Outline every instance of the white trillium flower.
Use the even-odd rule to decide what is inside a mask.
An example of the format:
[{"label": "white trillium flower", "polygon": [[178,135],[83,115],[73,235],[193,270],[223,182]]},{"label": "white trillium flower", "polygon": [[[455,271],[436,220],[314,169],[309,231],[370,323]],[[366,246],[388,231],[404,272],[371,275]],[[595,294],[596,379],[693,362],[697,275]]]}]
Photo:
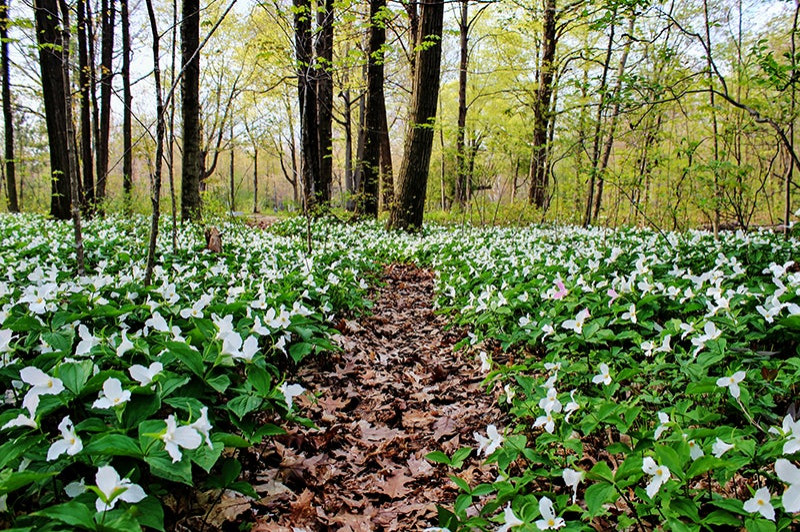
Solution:
[{"label": "white trillium flower", "polygon": [[160,438],[164,443],[166,450],[172,459],[173,463],[180,461],[182,458],[180,447],[188,449],[196,449],[202,443],[203,439],[199,432],[194,427],[188,426],[178,426],[176,421],[174,415],[170,415],[165,421],[167,426],[166,431]]},{"label": "white trillium flower", "polygon": [[506,383],[504,386],[504,392],[506,396],[505,400],[507,404],[512,404],[515,393],[516,393],[514,389],[510,383]]},{"label": "white trillium flower", "polygon": [[75,431],[74,426],[69,416],[65,416],[57,427],[62,433],[62,439],[58,440],[51,445],[47,454],[47,461],[54,460],[64,453],[73,456],[83,449],[83,445],[81,440],[77,435]]},{"label": "white trillium flower", "polygon": [[565,421],[569,422],[569,419],[572,414],[578,410],[579,410],[580,406],[575,399],[574,396],[577,390],[573,389],[570,393],[570,402],[566,405],[564,409],[564,413],[566,414]]},{"label": "white trillium flower", "polygon": [[520,526],[525,524],[524,521],[520,520],[514,513],[511,507],[510,503],[508,503],[504,510],[504,524],[498,528],[497,532],[508,532],[512,528]]},{"label": "white trillium flower", "polygon": [[539,401],[538,405],[547,413],[555,412],[556,413],[561,412],[562,408],[562,405],[557,396],[557,390],[553,387],[547,387],[547,395]]},{"label": "white trillium flower", "polygon": [[592,382],[596,384],[610,385],[612,381],[610,374],[610,370],[607,364],[601,363],[599,366],[599,373],[592,378]]},{"label": "white trillium flower", "polygon": [[717,458],[721,458],[723,454],[724,454],[731,449],[734,448],[734,444],[728,444],[718,437],[717,436],[716,440],[712,446],[712,454]]},{"label": "white trillium flower", "polygon": [[169,326],[163,316],[157,311],[154,311],[150,319],[145,322],[145,328],[151,328],[157,331],[167,333],[171,332]]},{"label": "white trillium flower", "polygon": [[655,430],[654,436],[654,440],[658,440],[663,433],[665,431],[669,428],[666,426],[670,421],[669,415],[663,412],[659,412],[658,416],[660,423]]},{"label": "white trillium flower", "polygon": [[495,450],[501,446],[504,440],[502,435],[498,431],[494,424],[487,425],[487,437],[477,433],[472,433],[479,445],[477,453],[479,454],[483,451],[484,456],[490,456]]},{"label": "white trillium flower", "polygon": [[94,402],[92,406],[99,409],[109,409],[125,403],[131,399],[131,392],[123,389],[120,381],[114,377],[110,377],[103,383],[103,390],[99,394],[98,399]]},{"label": "white trillium flower", "polygon": [[652,457],[644,457],[642,470],[647,474],[653,476],[646,488],[646,493],[651,499],[658,492],[660,488],[670,477],[670,470],[665,466],[657,464]]},{"label": "white trillium flower", "polygon": [[209,448],[213,448],[213,444],[210,438],[210,431],[213,427],[208,418],[208,407],[204,406],[201,409],[201,413],[200,417],[189,425],[189,426],[197,431],[204,439]]},{"label": "white trillium flower", "polygon": [[630,321],[635,324],[637,323],[636,304],[632,303],[627,311],[622,314],[621,319]]},{"label": "white trillium flower", "polygon": [[298,384],[289,384],[285,382],[278,388],[283,393],[286,404],[289,410],[291,410],[293,406],[293,399],[298,396],[302,394],[305,390],[305,388]]},{"label": "white trillium flower", "polygon": [[99,468],[96,474],[96,486],[103,495],[105,499],[99,498],[96,502],[96,508],[98,512],[104,512],[113,509],[117,502],[120,500],[131,503],[137,503],[144,499],[146,495],[143,489],[138,485],[133,483],[127,478],[121,479],[119,474],[110,464]]},{"label": "white trillium flower", "polygon": [[559,517],[556,517],[553,507],[553,502],[548,497],[544,496],[539,500],[539,509],[542,519],[536,521],[536,525],[539,530],[544,530],[557,529],[562,527],[566,524],[563,518]]},{"label": "white trillium flower", "polygon": [[550,411],[546,411],[544,415],[538,417],[535,421],[533,425],[534,428],[543,427],[547,432],[552,434],[554,431],[554,419]]},{"label": "white trillium flower", "polygon": [[81,356],[88,355],[92,348],[100,344],[100,340],[90,332],[87,326],[81,323],[78,328],[78,333],[81,340],[76,347],[75,356]]},{"label": "white trillium flower", "polygon": [[788,438],[783,447],[783,454],[794,454],[800,450],[800,421],[795,421],[790,413],[783,418],[782,428],[780,430],[774,427],[770,428],[768,432],[783,436]]},{"label": "white trillium flower", "polygon": [[581,334],[586,321],[590,317],[590,313],[588,309],[582,309],[576,316],[575,320],[567,320],[562,323],[562,327],[573,331],[577,334]]},{"label": "white trillium flower", "polygon": [[130,366],[129,373],[133,379],[139,382],[142,387],[147,386],[152,383],[154,378],[163,371],[163,365],[159,362],[153,362],[146,369],[144,366],[137,364]]},{"label": "white trillium flower", "polygon": [[583,481],[584,475],[584,471],[576,470],[569,468],[565,468],[562,472],[562,477],[564,481],[566,486],[572,489],[573,493],[572,499],[573,505],[576,501],[577,495],[577,491],[579,483]]},{"label": "white trillium flower", "polygon": [[746,375],[745,371],[737,371],[732,375],[719,378],[716,382],[717,386],[722,387],[727,387],[734,398],[737,399],[740,397],[740,389],[739,384],[745,379]]},{"label": "white trillium flower", "polygon": [[479,359],[481,363],[480,371],[485,373],[491,370],[491,361],[486,352],[481,350],[479,353]]},{"label": "white trillium flower", "polygon": [[[29,415],[20,414],[15,418],[9,421],[2,426],[0,430],[3,430],[17,427],[21,427],[25,426],[36,429],[38,425],[35,419],[35,409],[33,410],[28,409]],[[36,396],[37,400],[38,402],[38,396]]]},{"label": "white trillium flower", "polygon": [[134,348],[134,344],[127,338],[126,330],[122,329],[121,336],[122,339],[119,345],[116,349],[116,356],[121,357],[126,353]]},{"label": "white trillium flower", "polygon": [[751,513],[758,513],[766,519],[775,521],[775,511],[770,501],[771,495],[767,487],[762,487],[756,491],[753,497],[744,503],[744,510]]},{"label": "white trillium flower", "polygon": [[690,456],[692,460],[696,460],[703,456],[704,456],[704,452],[701,446],[694,440],[689,440],[687,443],[689,447],[690,452]]},{"label": "white trillium flower", "polygon": [[787,460],[783,458],[776,460],[774,468],[777,475],[781,481],[789,484],[782,496],[782,503],[786,512],[793,513],[800,511],[800,469]]},{"label": "white trillium flower", "polygon": [[28,409],[33,418],[39,403],[39,397],[42,395],[59,395],[64,389],[63,383],[60,379],[49,376],[41,370],[33,366],[29,366],[20,370],[20,377],[23,382],[32,385],[26,394],[23,399],[23,408]]}]

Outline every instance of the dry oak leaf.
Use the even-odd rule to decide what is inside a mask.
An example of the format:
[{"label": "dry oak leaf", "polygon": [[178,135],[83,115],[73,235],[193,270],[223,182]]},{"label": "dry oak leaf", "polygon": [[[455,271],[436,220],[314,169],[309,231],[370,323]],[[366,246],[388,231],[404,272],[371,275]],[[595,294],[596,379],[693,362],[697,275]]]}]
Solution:
[{"label": "dry oak leaf", "polygon": [[405,485],[415,479],[411,477],[406,476],[404,470],[399,470],[392,476],[384,480],[378,480],[374,483],[380,492],[388,496],[392,499],[396,499],[404,497],[413,490]]}]

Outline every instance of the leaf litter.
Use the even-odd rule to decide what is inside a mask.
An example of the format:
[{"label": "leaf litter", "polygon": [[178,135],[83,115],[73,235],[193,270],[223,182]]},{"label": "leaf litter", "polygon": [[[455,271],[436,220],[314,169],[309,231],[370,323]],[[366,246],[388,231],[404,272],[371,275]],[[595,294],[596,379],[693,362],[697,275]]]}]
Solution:
[{"label": "leaf litter", "polygon": [[[433,312],[433,272],[410,265],[392,265],[385,268],[382,286],[376,290],[373,314],[339,322],[337,340],[343,351],[311,361],[300,369],[295,380],[314,393],[297,399],[302,411],[317,427],[290,426],[286,435],[276,437],[261,448],[254,485],[263,499],[253,502],[254,531],[327,531],[356,532],[417,530],[436,525],[437,505],[451,506],[459,490],[449,477],[453,470],[424,459],[429,452],[436,450],[451,454],[462,446],[475,446],[473,432],[483,432],[489,423],[503,424],[504,416],[494,395],[485,393],[480,365],[472,355],[454,351],[452,346],[466,336],[466,330],[447,327],[447,318]],[[472,454],[458,474],[471,481],[492,481],[497,473]]]}]

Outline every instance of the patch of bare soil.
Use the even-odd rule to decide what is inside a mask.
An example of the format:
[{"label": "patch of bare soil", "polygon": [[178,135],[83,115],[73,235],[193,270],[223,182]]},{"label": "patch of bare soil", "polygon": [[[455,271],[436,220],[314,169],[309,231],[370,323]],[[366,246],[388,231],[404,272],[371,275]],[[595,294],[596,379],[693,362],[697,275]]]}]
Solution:
[{"label": "patch of bare soil", "polygon": [[[257,514],[254,531],[334,531],[351,532],[417,530],[436,524],[436,504],[450,505],[459,491],[449,477],[451,469],[428,462],[424,455],[436,449],[450,454],[464,445],[475,446],[474,431],[485,433],[487,423],[504,423],[495,398],[487,394],[481,385],[482,377],[474,357],[453,352],[453,345],[465,336],[465,331],[446,329],[446,318],[433,312],[433,273],[406,265],[392,265],[385,269],[385,285],[379,289],[372,314],[356,320],[344,320],[339,324],[341,352],[312,362],[301,369],[296,380],[319,397],[300,401],[303,413],[315,421],[318,429],[292,428],[289,434],[271,440],[261,457],[262,470],[255,476],[256,489],[264,496],[253,508]],[[493,473],[473,455],[459,474],[471,483],[493,479]]]}]

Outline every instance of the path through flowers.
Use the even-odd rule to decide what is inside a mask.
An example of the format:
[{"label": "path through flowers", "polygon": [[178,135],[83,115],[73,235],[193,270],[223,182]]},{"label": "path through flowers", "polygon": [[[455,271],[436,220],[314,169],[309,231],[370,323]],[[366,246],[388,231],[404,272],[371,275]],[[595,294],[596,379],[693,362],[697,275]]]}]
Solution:
[{"label": "path through flowers", "polygon": [[[436,504],[451,505],[458,492],[454,483],[448,478],[449,468],[437,467],[423,457],[434,450],[451,454],[462,446],[475,446],[474,432],[485,433],[487,424],[505,421],[493,395],[486,394],[481,384],[483,377],[478,359],[461,351],[453,353],[453,345],[467,334],[462,330],[445,330],[446,318],[432,311],[433,273],[410,266],[394,265],[384,271],[385,284],[376,295],[373,313],[358,319],[341,321],[337,328],[343,333],[337,339],[344,351],[305,365],[295,379],[318,395],[318,400],[309,400],[308,394],[296,400],[302,404],[302,411],[316,422],[318,429],[297,428],[265,445],[262,470],[255,487],[269,493],[260,503],[262,515],[253,531],[332,530],[351,531],[396,530],[417,530],[437,524]],[[459,474],[471,484],[494,479],[495,472],[472,455]]]}]

